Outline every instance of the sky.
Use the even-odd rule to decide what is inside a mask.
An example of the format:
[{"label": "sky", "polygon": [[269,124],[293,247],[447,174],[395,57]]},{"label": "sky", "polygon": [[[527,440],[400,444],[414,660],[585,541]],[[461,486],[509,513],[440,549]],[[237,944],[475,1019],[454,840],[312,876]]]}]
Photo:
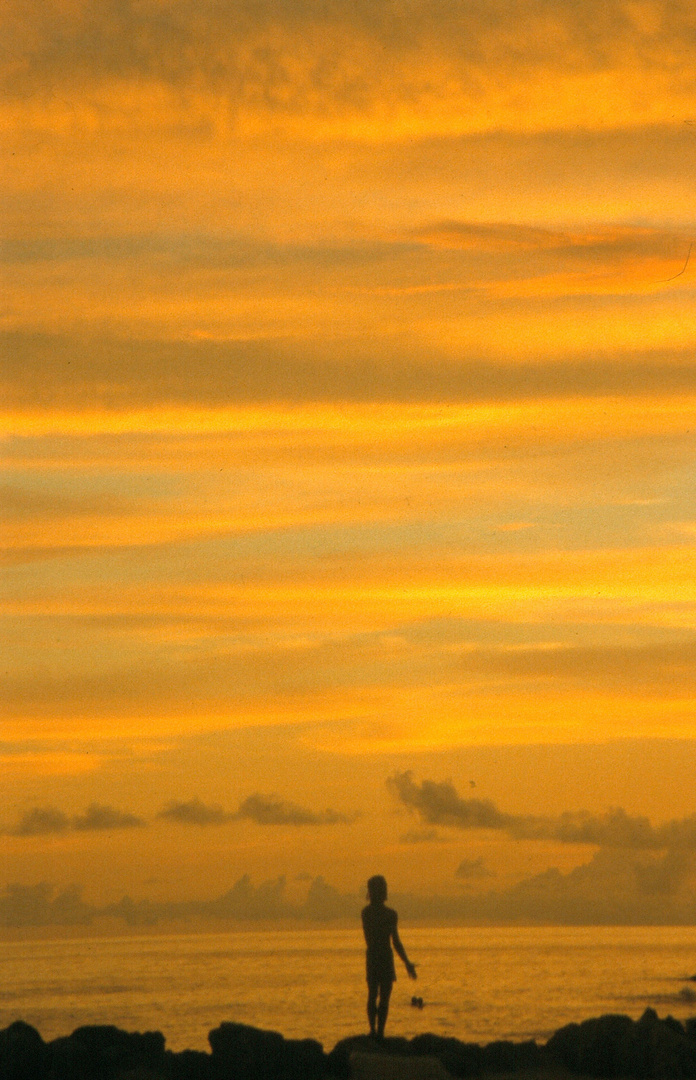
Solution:
[{"label": "sky", "polygon": [[86,904],[200,902],[224,895],[247,874],[253,890],[282,877],[290,904],[323,881],[338,896],[363,894],[365,877],[381,871],[399,896],[446,898],[463,916],[581,920],[601,892],[601,920],[696,919],[695,543],[696,305],[696,12],[689,0],[84,0],[9,0],[3,9],[1,416],[2,489],[0,923],[41,895],[37,920],[61,921],[49,900],[77,885]]}]

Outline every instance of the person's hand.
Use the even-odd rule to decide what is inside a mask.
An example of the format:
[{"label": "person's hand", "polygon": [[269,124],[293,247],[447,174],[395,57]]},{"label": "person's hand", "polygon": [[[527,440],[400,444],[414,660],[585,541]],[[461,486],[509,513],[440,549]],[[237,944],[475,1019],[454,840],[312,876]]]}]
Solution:
[{"label": "person's hand", "polygon": [[417,979],[416,968],[414,964],[409,961],[407,961],[405,966],[409,977],[413,980]]}]

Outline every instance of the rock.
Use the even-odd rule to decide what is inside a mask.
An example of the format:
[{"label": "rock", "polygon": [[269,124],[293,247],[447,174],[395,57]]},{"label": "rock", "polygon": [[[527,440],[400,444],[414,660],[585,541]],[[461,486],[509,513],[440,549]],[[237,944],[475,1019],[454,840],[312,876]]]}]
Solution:
[{"label": "rock", "polygon": [[493,1041],[482,1048],[482,1069],[486,1072],[496,1072],[515,1071],[539,1067],[543,1062],[543,1056],[540,1049],[534,1041],[530,1040],[522,1043],[516,1043],[509,1041]]},{"label": "rock", "polygon": [[571,1024],[559,1030],[547,1043],[547,1049],[554,1059],[559,1061],[572,1071],[598,1077],[612,1077],[621,1075],[621,1069],[617,1067],[618,1050],[626,1038],[634,1022],[627,1016],[610,1014],[600,1017],[587,1020],[579,1025]]},{"label": "rock", "polygon": [[161,1074],[165,1066],[164,1037],[160,1032],[129,1033],[112,1026],[81,1026],[69,1036],[57,1039],[49,1044],[51,1077],[56,1080],[108,1080],[120,1073],[148,1070],[152,1073]]},{"label": "rock", "polygon": [[430,1056],[387,1054],[389,1053],[369,1053],[354,1050],[350,1057],[351,1080],[451,1080],[451,1075],[444,1067],[438,1058]]},{"label": "rock", "polygon": [[238,1080],[271,1080],[277,1076],[280,1068],[284,1040],[282,1035],[276,1032],[257,1029],[246,1025],[229,1022],[224,1022],[217,1028],[211,1031],[208,1036],[216,1069],[227,1069]]},{"label": "rock", "polygon": [[79,1040],[75,1040],[70,1036],[56,1038],[49,1044],[50,1056],[50,1072],[51,1080],[79,1080],[83,1077],[87,1080],[96,1075],[88,1049]]},{"label": "rock", "polygon": [[688,1037],[681,1022],[670,1016],[661,1021],[653,1010],[647,1010],[635,1026],[639,1034],[642,1063],[645,1070],[643,1075],[658,1080],[685,1080],[696,1076],[696,1044]]},{"label": "rock", "polygon": [[411,1041],[411,1051],[417,1054],[425,1054],[437,1057],[447,1071],[454,1077],[466,1077],[479,1075],[484,1067],[484,1051],[477,1043],[465,1043],[455,1038],[435,1035],[431,1033],[425,1033],[414,1037]]},{"label": "rock", "polygon": [[0,1075],[3,1080],[41,1080],[47,1073],[50,1050],[37,1030],[19,1019],[0,1031]]},{"label": "rock", "polygon": [[325,1074],[325,1067],[326,1057],[321,1042],[308,1038],[301,1040],[294,1040],[286,1039],[284,1045],[284,1060],[282,1074],[284,1080],[321,1080]]},{"label": "rock", "polygon": [[281,1034],[235,1023],[225,1022],[208,1034],[213,1056],[214,1073],[227,1070],[236,1080],[320,1080],[324,1072],[326,1059],[321,1044],[314,1040],[285,1040]]},{"label": "rock", "polygon": [[201,1051],[185,1050],[177,1053],[169,1051],[165,1054],[166,1062],[165,1075],[168,1080],[214,1080],[212,1055]]},{"label": "rock", "polygon": [[661,1021],[653,1009],[647,1009],[639,1021],[635,1022],[628,1017],[609,1015],[566,1026],[558,1031],[547,1043],[547,1050],[554,1058],[572,1071],[598,1077],[634,1077],[638,1080],[685,1080],[696,1077],[696,1043],[681,1023],[671,1016]]},{"label": "rock", "polygon": [[551,1038],[547,1041],[546,1048],[552,1059],[572,1071],[578,1071],[580,1036],[580,1024],[573,1022],[557,1030]]},{"label": "rock", "polygon": [[338,1042],[326,1058],[325,1070],[329,1075],[346,1080],[351,1076],[351,1057],[356,1053],[393,1056],[395,1055],[408,1056],[410,1052],[409,1041],[403,1038],[386,1037],[379,1042],[368,1034],[348,1037]]}]

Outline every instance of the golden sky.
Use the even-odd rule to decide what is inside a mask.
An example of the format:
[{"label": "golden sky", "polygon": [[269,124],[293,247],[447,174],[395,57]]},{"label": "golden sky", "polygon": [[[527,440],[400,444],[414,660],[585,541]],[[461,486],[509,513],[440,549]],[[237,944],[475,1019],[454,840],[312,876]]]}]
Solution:
[{"label": "golden sky", "polygon": [[[8,0],[2,16],[2,443],[3,652],[0,757],[6,782],[0,824],[0,883],[81,883],[91,898],[210,896],[239,878],[320,876],[350,892],[381,870],[400,891],[461,894],[463,888],[506,888],[552,864],[567,873],[616,839],[570,840],[554,825],[520,835],[500,821],[605,814],[614,806],[659,824],[694,814],[696,626],[694,434],[696,419],[696,10],[688,0],[28,0]],[[412,784],[450,784],[465,809],[440,816],[393,780],[410,773]],[[502,816],[492,827],[470,820],[465,803],[488,799]],[[218,808],[196,821],[161,812],[179,806]],[[674,844],[658,832],[648,845],[669,858]]]}]

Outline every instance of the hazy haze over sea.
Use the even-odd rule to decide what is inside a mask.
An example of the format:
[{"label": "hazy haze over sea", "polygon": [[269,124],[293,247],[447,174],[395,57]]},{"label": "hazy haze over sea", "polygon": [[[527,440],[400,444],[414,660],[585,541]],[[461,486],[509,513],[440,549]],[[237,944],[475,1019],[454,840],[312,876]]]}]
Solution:
[{"label": "hazy haze over sea", "polygon": [[[20,1018],[37,1026],[45,1039],[68,1033],[79,1025],[109,1023],[130,1030],[161,1029],[170,1049],[207,1049],[207,1032],[226,1019],[281,1031],[287,1037],[315,1037],[329,1050],[340,1038],[364,1030],[364,960],[360,933],[352,929],[303,929],[6,942],[0,957],[0,1027]],[[696,989],[686,979],[696,971],[696,927],[534,927],[448,928],[404,927],[403,937],[411,958],[419,965],[419,981],[411,984],[400,967],[392,1001],[388,1033],[410,1037],[426,1030],[482,1043],[501,1038],[544,1040],[561,1025],[611,1011],[638,1017],[648,1005],[681,1018],[696,1014]],[[412,993],[422,995],[426,1004],[422,1012],[409,1006]]]}]

